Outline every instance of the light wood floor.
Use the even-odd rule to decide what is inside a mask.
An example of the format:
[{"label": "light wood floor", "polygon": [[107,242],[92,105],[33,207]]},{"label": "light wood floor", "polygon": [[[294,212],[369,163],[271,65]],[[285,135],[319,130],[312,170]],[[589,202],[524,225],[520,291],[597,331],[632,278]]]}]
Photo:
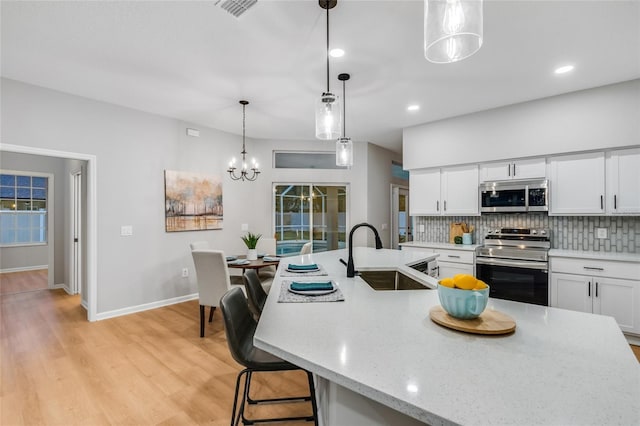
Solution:
[{"label": "light wood floor", "polygon": [[[231,359],[226,342],[219,310],[215,313],[213,325],[207,324],[204,338],[199,338],[198,301],[192,301],[144,312],[92,323],[88,322],[78,296],[69,296],[62,290],[43,290],[0,297],[0,425],[100,425],[104,424],[129,425],[183,425],[198,424],[229,425],[236,376],[241,367]],[[298,372],[256,374],[255,390],[262,396],[285,392],[298,395],[306,392],[306,376]],[[311,412],[308,404],[290,404],[286,405],[252,407],[248,414],[260,416],[285,415],[305,415]],[[640,362],[640,347],[631,347]]]},{"label": "light wood floor", "polygon": [[0,273],[0,295],[11,294],[32,291],[46,289],[48,288],[48,269],[40,269],[42,270],[37,270],[22,272],[16,272]]},{"label": "light wood floor", "polygon": [[[1,335],[1,350],[0,425],[101,425],[105,424],[128,425],[183,425],[196,424],[229,425],[236,377],[241,368],[231,357],[226,343],[219,309],[215,313],[212,326],[207,323],[205,338],[199,338],[199,315],[197,300],[117,318],[89,323],[78,296],[70,296],[62,290],[45,290],[0,297]],[[306,375],[300,372],[264,373],[254,375],[255,392],[261,396],[270,396],[277,392],[298,395],[307,392]],[[288,415],[307,415],[311,412],[310,403],[250,407],[248,414],[259,416]]]}]

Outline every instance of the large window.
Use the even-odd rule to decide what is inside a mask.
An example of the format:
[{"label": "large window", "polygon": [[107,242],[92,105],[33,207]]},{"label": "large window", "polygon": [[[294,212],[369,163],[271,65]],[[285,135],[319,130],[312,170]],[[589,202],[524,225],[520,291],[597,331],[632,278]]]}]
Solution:
[{"label": "large window", "polygon": [[347,220],[347,187],[343,185],[285,184],[275,184],[274,189],[274,229],[277,242],[277,254],[283,256],[299,254],[303,245],[308,242],[312,242],[312,251],[317,252],[345,248]]},{"label": "large window", "polygon": [[47,244],[47,195],[48,177],[1,173],[0,178],[0,246],[39,244]]}]

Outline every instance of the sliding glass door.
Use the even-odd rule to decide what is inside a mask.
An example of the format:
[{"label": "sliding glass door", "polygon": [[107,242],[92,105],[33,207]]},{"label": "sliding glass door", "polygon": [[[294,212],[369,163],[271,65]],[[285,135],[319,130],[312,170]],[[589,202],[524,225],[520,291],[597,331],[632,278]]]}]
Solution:
[{"label": "sliding glass door", "polygon": [[274,232],[277,242],[277,254],[283,256],[299,254],[304,244],[312,241],[312,251],[316,252],[339,249],[345,247],[347,223],[347,185],[285,184],[274,184]]}]

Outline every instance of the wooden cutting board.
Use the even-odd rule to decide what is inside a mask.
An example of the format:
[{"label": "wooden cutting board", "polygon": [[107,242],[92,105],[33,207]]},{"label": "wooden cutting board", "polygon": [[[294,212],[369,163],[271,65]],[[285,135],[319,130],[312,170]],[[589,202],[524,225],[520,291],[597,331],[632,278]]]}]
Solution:
[{"label": "wooden cutting board", "polygon": [[464,320],[458,319],[451,316],[439,305],[430,309],[430,316],[431,320],[440,325],[453,329],[464,332],[476,334],[484,334],[488,335],[505,334],[513,332],[516,327],[515,321],[509,316],[498,311],[490,310],[486,310],[478,317],[474,319]]},{"label": "wooden cutting board", "polygon": [[449,243],[454,244],[455,242],[455,237],[458,236],[462,237],[463,233],[464,233],[464,229],[466,229],[466,224],[464,223],[450,223],[450,230]]}]

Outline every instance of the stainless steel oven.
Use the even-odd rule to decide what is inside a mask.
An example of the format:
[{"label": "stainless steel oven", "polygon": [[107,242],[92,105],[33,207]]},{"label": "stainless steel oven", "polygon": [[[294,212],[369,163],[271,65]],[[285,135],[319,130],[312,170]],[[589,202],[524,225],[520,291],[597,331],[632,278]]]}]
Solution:
[{"label": "stainless steel oven", "polygon": [[476,277],[487,283],[490,287],[490,297],[548,306],[549,300],[548,253],[550,246],[549,230],[544,229],[503,228],[496,230],[489,231],[485,238],[484,244],[476,249]]}]

